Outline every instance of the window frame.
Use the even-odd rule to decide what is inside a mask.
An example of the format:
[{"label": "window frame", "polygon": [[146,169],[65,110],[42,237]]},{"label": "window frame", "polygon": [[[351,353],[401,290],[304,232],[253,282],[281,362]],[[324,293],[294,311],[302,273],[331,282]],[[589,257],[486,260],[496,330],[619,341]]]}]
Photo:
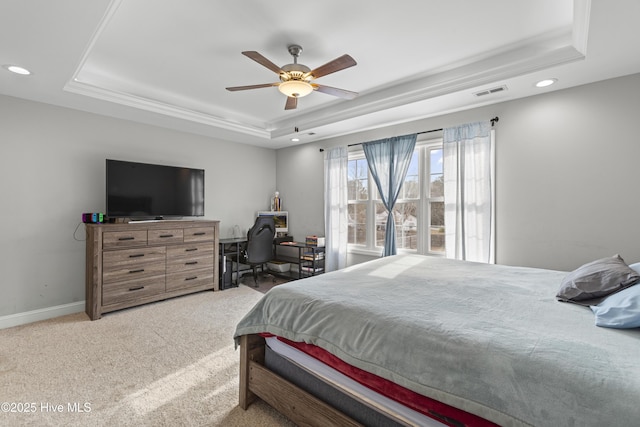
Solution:
[{"label": "window frame", "polygon": [[[443,202],[445,197],[430,197],[429,191],[431,174],[429,161],[431,150],[436,149],[443,149],[443,140],[442,136],[435,137],[431,135],[419,135],[414,152],[418,152],[418,175],[419,199],[398,199],[398,202],[404,202],[417,201],[417,218],[418,229],[416,249],[398,248],[398,253],[414,253],[438,256],[444,256],[444,252],[430,251],[431,234],[429,221],[432,202]],[[383,246],[375,246],[376,234],[375,204],[380,202],[378,191],[370,172],[367,167],[368,200],[362,200],[348,199],[348,206],[356,204],[364,204],[366,208],[366,240],[365,244],[348,243],[348,253],[380,256]],[[348,161],[366,159],[364,152],[361,147],[352,148],[348,154]]]},{"label": "window frame", "polygon": [[[432,202],[444,203],[444,193],[440,196],[431,196],[430,192],[431,186],[431,177],[432,173],[430,163],[431,151],[439,149],[443,151],[443,137],[430,140],[421,145],[424,169],[421,173],[421,177],[428,181],[423,187],[425,191],[422,195],[421,202],[422,210],[424,213],[422,220],[423,232],[419,235],[424,237],[421,242],[420,253],[436,256],[445,256],[445,251],[431,251],[431,245],[432,237],[430,220],[432,215]],[[444,175],[444,167],[442,172]]]},{"label": "window frame", "polygon": [[[365,244],[348,243],[348,252],[356,253],[371,254],[379,251],[375,246],[375,207],[373,207],[376,199],[372,198],[372,191],[378,193],[369,169],[367,166],[367,200],[355,199],[348,199],[347,203],[348,207],[348,212],[351,205],[364,205],[366,214],[365,225]],[[364,152],[361,148],[356,148],[348,151],[348,162],[355,160],[361,160],[366,159]]]}]

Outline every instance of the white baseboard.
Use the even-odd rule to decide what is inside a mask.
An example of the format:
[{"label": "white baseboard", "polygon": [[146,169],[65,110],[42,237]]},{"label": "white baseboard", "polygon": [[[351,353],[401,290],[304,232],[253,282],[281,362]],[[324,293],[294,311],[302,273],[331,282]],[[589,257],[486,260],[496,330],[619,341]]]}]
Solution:
[{"label": "white baseboard", "polygon": [[85,311],[85,300],[77,302],[51,307],[25,312],[0,317],[0,329],[12,327],[61,316]]}]

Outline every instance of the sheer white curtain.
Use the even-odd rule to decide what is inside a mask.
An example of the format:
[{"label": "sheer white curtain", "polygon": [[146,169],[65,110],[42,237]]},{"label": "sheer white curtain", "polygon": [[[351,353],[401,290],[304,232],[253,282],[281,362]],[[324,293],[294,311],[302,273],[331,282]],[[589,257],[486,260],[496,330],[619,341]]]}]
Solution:
[{"label": "sheer white curtain", "polygon": [[333,271],[346,267],[347,261],[348,230],[347,183],[348,153],[347,147],[335,147],[326,151],[325,162],[325,183],[324,187],[325,195],[325,207],[324,211],[325,221],[325,271]]},{"label": "sheer white curtain", "polygon": [[444,129],[443,153],[444,161],[445,242],[447,258],[489,263],[495,263],[495,201],[495,162],[494,133],[491,128],[491,123],[487,121],[467,124],[452,128]]}]

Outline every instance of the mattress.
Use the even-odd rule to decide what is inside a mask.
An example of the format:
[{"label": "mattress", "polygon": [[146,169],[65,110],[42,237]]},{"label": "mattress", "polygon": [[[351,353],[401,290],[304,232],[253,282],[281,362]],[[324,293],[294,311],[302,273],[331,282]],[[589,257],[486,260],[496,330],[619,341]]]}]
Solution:
[{"label": "mattress", "polygon": [[[371,378],[370,374],[337,360],[320,348],[299,343],[292,343],[287,340],[273,336],[267,336],[265,340],[268,347],[277,354],[294,363],[339,390],[343,391],[376,410],[380,410],[384,413],[390,413],[403,424],[415,426],[438,427],[455,425],[459,427],[468,426],[494,426],[496,425],[454,408],[449,407],[439,402],[424,402],[431,399],[424,398],[417,400],[410,391],[379,378]],[[348,413],[347,414],[358,420],[358,416]],[[373,425],[370,421],[365,425]],[[388,425],[387,421],[380,425]]]}]

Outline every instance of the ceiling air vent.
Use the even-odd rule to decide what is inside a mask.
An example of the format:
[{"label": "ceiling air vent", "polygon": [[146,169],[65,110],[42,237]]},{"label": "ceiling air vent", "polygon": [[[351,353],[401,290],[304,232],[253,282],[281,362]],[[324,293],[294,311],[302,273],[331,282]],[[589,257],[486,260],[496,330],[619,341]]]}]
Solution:
[{"label": "ceiling air vent", "polygon": [[503,86],[500,86],[485,90],[473,93],[477,97],[479,97],[497,93],[508,90],[507,86],[505,85],[501,85]]}]

